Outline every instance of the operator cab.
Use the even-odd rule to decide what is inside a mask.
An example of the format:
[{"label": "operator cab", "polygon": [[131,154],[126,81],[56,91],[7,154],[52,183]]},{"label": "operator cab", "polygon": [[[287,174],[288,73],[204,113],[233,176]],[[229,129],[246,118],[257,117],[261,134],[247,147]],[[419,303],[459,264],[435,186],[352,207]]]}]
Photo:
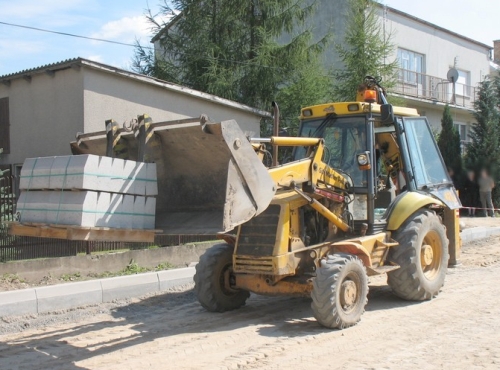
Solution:
[{"label": "operator cab", "polygon": [[[425,117],[420,117],[415,109],[390,106],[386,101],[374,100],[372,94],[367,101],[332,103],[302,108],[299,137],[319,137],[325,140],[325,153],[323,161],[346,178],[350,186],[347,192],[348,209],[355,233],[368,224],[367,233],[376,233],[384,230],[391,210],[398,201],[398,196],[408,190],[426,193],[439,199],[452,208],[456,207],[459,202],[457,195],[431,131],[428,121]],[[294,161],[303,158],[307,155],[306,148],[297,147],[293,153]],[[364,100],[366,94],[360,93],[357,100]]]}]

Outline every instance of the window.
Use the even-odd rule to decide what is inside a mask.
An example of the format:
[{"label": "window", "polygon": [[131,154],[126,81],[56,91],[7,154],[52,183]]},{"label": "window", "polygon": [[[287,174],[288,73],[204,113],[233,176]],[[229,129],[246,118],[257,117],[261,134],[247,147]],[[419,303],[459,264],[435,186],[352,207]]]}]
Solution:
[{"label": "window", "polygon": [[[367,150],[366,133],[366,124],[365,117],[335,117],[331,116],[332,118],[304,121],[299,136],[308,137],[320,137],[324,138],[326,148],[324,161],[329,164],[332,168],[348,173],[354,187],[367,187],[367,171],[360,170],[357,164],[357,155]],[[305,157],[305,148],[299,146],[295,152],[295,159],[297,160]]]},{"label": "window", "polygon": [[467,125],[465,124],[459,123],[455,123],[454,125],[458,132],[460,136],[460,140],[463,141],[461,142],[468,141],[467,130]]},{"label": "window", "polygon": [[424,55],[415,52],[400,48],[399,47],[397,52],[399,63],[401,70],[398,78],[406,83],[413,84],[422,84],[422,78],[421,74],[425,72]]},{"label": "window", "polygon": [[9,97],[0,98],[0,147],[3,151],[4,154],[10,154],[10,137],[9,104]]},{"label": "window", "polygon": [[449,178],[440,154],[437,147],[434,143],[430,129],[424,118],[405,118],[404,123],[406,138],[408,146],[413,173],[418,188],[421,189],[430,185],[450,182]]},{"label": "window", "polygon": [[[455,94],[459,96],[463,96],[466,97],[470,96],[470,72],[458,69],[459,76],[457,82],[456,80],[455,89]],[[449,90],[450,96],[452,95],[453,91],[453,84],[449,83]]]}]

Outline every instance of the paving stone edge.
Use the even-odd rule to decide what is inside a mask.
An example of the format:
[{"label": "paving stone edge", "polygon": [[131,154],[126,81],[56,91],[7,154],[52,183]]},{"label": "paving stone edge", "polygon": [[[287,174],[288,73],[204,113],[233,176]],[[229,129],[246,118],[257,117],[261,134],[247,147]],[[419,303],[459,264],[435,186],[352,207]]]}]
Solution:
[{"label": "paving stone edge", "polygon": [[[191,283],[195,272],[195,267],[193,267],[132,275],[94,280],[62,284],[11,291],[0,292],[0,317],[42,313],[88,305],[110,302],[117,299],[123,299],[137,297],[156,292],[163,292],[173,288]],[[463,244],[492,236],[500,235],[500,227],[476,227],[463,230],[461,234]]]}]

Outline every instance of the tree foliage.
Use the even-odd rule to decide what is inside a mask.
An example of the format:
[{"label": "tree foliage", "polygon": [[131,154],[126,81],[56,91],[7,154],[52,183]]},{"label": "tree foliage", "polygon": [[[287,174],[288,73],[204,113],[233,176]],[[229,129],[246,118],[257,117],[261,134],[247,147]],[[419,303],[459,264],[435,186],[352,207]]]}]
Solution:
[{"label": "tree foliage", "polygon": [[487,78],[479,84],[478,96],[474,104],[474,111],[473,115],[476,121],[472,126],[470,134],[471,142],[467,147],[466,162],[467,167],[478,172],[482,169],[488,170],[495,180],[497,184],[493,191],[493,200],[496,205],[500,204],[500,192],[499,185],[500,175],[499,171],[500,161],[500,115],[499,111],[500,107],[500,80],[498,76],[491,78]]},{"label": "tree foliage", "polygon": [[384,87],[389,89],[395,85],[398,63],[396,59],[390,59],[395,47],[392,41],[391,34],[385,35],[377,13],[378,7],[373,0],[348,0],[350,4],[347,16],[348,20],[344,39],[335,45],[338,55],[344,66],[335,70],[336,83],[333,89],[336,101],[350,101],[355,99],[357,89],[367,75],[382,78]]},{"label": "tree foliage", "polygon": [[472,126],[470,134],[471,142],[467,148],[466,163],[469,168],[478,170],[484,168],[493,171],[500,165],[500,116],[498,110],[500,104],[499,93],[500,82],[498,78],[487,78],[479,84],[478,96],[474,104],[474,111],[473,115],[476,121]]},{"label": "tree foliage", "polygon": [[311,59],[308,68],[299,69],[292,75],[288,84],[280,89],[277,95],[277,100],[282,111],[281,120],[281,126],[286,130],[288,135],[295,137],[298,133],[300,109],[304,107],[326,102],[331,100],[331,80],[324,77],[324,73],[319,58]]},{"label": "tree foliage", "polygon": [[462,169],[461,144],[460,135],[458,131],[454,126],[450,108],[447,104],[444,109],[441,124],[441,131],[439,135],[438,144],[441,154],[447,167],[452,169],[456,176],[460,176]]},{"label": "tree foliage", "polygon": [[269,110],[272,99],[287,99],[281,106],[285,117],[299,114],[299,107],[311,103],[319,103],[331,87],[325,82],[325,73],[318,59],[329,39],[329,34],[318,41],[313,41],[312,32],[303,25],[316,8],[314,2],[299,0],[258,0],[244,1],[222,0],[172,0],[173,7],[165,3],[162,10],[166,15],[174,11],[181,13],[172,22],[171,27],[158,23],[152,15],[148,16],[155,33],[159,34],[159,47],[155,54],[137,46],[133,66],[135,71],[173,82],[262,109]]}]

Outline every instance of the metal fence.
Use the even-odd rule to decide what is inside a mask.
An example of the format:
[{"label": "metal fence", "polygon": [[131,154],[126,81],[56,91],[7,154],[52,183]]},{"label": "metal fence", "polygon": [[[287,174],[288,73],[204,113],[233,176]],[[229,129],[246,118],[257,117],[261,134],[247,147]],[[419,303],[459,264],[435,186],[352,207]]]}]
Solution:
[{"label": "metal fence", "polygon": [[17,179],[13,176],[0,176],[0,221],[13,221],[16,210],[16,197],[14,193],[14,186]]},{"label": "metal fence", "polygon": [[58,239],[41,238],[9,235],[6,222],[15,220],[17,198],[14,193],[17,182],[17,178],[13,176],[1,176],[0,182],[0,262],[41,258],[74,256],[80,253],[84,253],[89,254],[103,252],[123,250],[146,249],[154,246],[163,247],[214,240],[216,239],[216,235],[156,235],[154,243],[99,242],[95,241],[90,242],[84,241],[70,241]]},{"label": "metal fence", "polygon": [[477,97],[477,88],[473,86],[459,83],[455,83],[454,92],[453,89],[453,84],[446,79],[441,78],[425,74],[403,69],[399,69],[399,75],[397,83],[393,90],[393,92],[403,95],[421,99],[435,101],[464,107],[469,109],[473,109],[474,103]]}]

